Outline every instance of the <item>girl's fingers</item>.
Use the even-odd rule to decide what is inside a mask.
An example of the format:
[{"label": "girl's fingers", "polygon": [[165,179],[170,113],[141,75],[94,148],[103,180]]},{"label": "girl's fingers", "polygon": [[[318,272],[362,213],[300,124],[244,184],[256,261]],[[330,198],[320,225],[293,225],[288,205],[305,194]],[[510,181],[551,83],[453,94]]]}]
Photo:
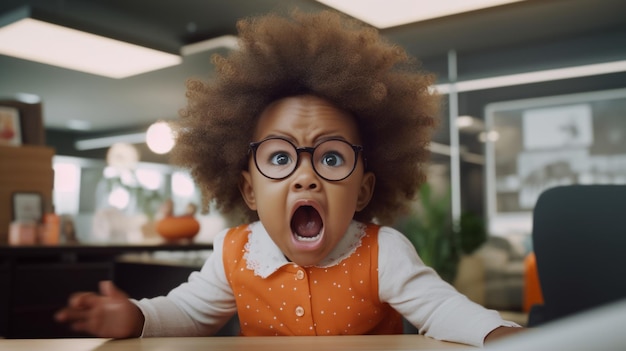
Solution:
[{"label": "girl's fingers", "polygon": [[79,332],[84,332],[98,336],[98,334],[101,321],[97,314],[93,310],[81,309],[72,309],[68,308],[61,311],[55,316],[59,321],[67,322],[72,330]]},{"label": "girl's fingers", "polygon": [[77,293],[72,295],[69,300],[68,305],[69,308],[80,309],[90,308],[98,304],[102,297],[94,293],[90,292]]},{"label": "girl's fingers", "polygon": [[100,293],[104,296],[116,299],[116,298],[121,299],[127,299],[128,295],[117,287],[112,281],[101,281],[99,285],[100,291]]},{"label": "girl's fingers", "polygon": [[67,308],[58,312],[55,316],[56,320],[73,323],[79,321],[86,320],[88,316],[88,312],[86,310],[80,309]]},{"label": "girl's fingers", "polygon": [[123,315],[128,315],[128,309],[137,308],[128,301],[128,295],[123,291],[119,289],[110,281],[101,281],[99,288],[99,293],[89,292],[81,292],[71,295],[68,301],[68,305],[56,313],[54,317],[57,321],[61,322],[68,323],[71,329],[78,332],[84,332],[97,336],[110,336],[121,335],[121,337],[127,337],[132,331],[128,331],[125,326],[127,321],[120,319],[117,314],[120,310]]}]

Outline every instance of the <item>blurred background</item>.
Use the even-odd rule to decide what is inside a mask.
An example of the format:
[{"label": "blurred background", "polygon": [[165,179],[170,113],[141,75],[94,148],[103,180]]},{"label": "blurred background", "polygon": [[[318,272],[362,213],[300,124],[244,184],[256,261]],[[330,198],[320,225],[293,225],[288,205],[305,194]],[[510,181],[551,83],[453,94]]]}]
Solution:
[{"label": "blurred background", "polygon": [[[76,238],[82,242],[143,242],[150,234],[142,226],[159,217],[165,200],[173,200],[173,213],[181,214],[189,203],[199,204],[198,190],[184,170],[174,168],[168,163],[167,122],[176,119],[185,102],[185,81],[190,78],[210,79],[213,73],[211,55],[236,49],[236,21],[244,17],[295,8],[308,12],[334,8],[378,28],[388,40],[403,47],[437,77],[436,89],[445,97],[441,126],[434,137],[427,196],[439,207],[424,209],[422,203],[397,227],[424,232],[431,229],[411,227],[411,221],[424,222],[424,216],[439,216],[440,223],[434,235],[456,244],[441,250],[457,252],[451,280],[456,274],[456,261],[482,248],[484,271],[497,270],[493,287],[483,287],[476,298],[501,310],[521,310],[523,261],[530,251],[531,213],[538,193],[559,184],[626,183],[626,3],[622,0],[565,0],[485,1],[474,6],[471,1],[373,1],[255,0],[181,0],[177,1],[133,0],[3,0],[0,4],[0,112],[6,121],[17,121],[20,135],[6,137],[1,161],[9,166],[21,158],[15,150],[34,146],[50,148],[55,181],[49,198],[44,197],[45,206],[74,223]],[[100,54],[94,49],[86,50],[96,57],[79,59],[83,39],[71,35],[54,43],[49,26],[40,33],[31,28],[17,28],[22,19],[32,19],[135,44],[162,55],[151,62],[147,56],[129,60],[125,54]],[[195,214],[201,224],[197,241],[206,242],[229,223],[214,211],[207,215]],[[17,48],[20,44],[45,49],[40,57]],[[121,219],[126,227],[114,229],[105,226]],[[155,135],[156,145],[146,146],[146,135]],[[104,68],[84,66],[91,61],[104,63]]]}]

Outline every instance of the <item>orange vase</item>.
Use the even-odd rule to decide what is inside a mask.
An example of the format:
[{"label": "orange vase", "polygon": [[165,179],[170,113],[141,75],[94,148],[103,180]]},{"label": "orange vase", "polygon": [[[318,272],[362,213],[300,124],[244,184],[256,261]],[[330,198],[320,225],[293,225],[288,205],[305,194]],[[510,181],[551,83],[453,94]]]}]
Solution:
[{"label": "orange vase", "polygon": [[197,235],[200,229],[200,223],[192,216],[169,216],[171,217],[166,217],[157,222],[156,228],[156,232],[168,241],[172,241],[184,239],[188,239],[190,240]]}]

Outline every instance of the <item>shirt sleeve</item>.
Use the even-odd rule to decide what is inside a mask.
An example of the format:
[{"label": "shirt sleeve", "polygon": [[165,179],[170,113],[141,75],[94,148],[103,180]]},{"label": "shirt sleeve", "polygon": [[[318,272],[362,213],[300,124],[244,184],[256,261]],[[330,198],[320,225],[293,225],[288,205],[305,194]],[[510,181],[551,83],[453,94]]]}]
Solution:
[{"label": "shirt sleeve", "polygon": [[473,302],[458,292],[449,284],[439,277],[435,271],[422,262],[410,241],[401,233],[391,227],[381,227],[378,238],[379,248],[379,294],[381,301],[388,303],[418,329],[419,333],[440,340],[456,342],[477,346],[483,346],[485,336],[499,326],[511,326],[520,327],[517,324],[503,320],[497,311],[489,310],[478,304]]},{"label": "shirt sleeve", "polygon": [[224,271],[222,256],[222,250],[224,238],[228,230],[224,230],[215,237],[212,252],[200,271],[194,272],[189,276],[188,281],[170,291],[167,295],[150,299],[133,300],[143,313],[145,319],[142,337],[149,337],[158,336],[162,337],[177,336],[207,336],[215,334],[236,312],[236,306],[234,297]]}]

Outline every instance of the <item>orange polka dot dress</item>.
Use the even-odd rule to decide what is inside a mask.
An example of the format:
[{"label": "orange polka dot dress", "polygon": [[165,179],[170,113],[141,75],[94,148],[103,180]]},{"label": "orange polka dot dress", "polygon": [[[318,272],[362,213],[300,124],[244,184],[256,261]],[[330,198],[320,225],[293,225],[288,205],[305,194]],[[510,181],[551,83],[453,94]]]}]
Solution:
[{"label": "orange polka dot dress", "polygon": [[223,260],[226,275],[235,297],[242,335],[249,336],[290,335],[352,335],[375,334],[402,334],[402,320],[400,315],[386,303],[379,301],[378,278],[378,225],[368,224],[362,234],[360,244],[350,255],[332,266],[320,267],[301,267],[292,263],[283,264],[266,277],[260,276],[248,260],[250,229],[245,225],[231,229],[224,239]]}]

